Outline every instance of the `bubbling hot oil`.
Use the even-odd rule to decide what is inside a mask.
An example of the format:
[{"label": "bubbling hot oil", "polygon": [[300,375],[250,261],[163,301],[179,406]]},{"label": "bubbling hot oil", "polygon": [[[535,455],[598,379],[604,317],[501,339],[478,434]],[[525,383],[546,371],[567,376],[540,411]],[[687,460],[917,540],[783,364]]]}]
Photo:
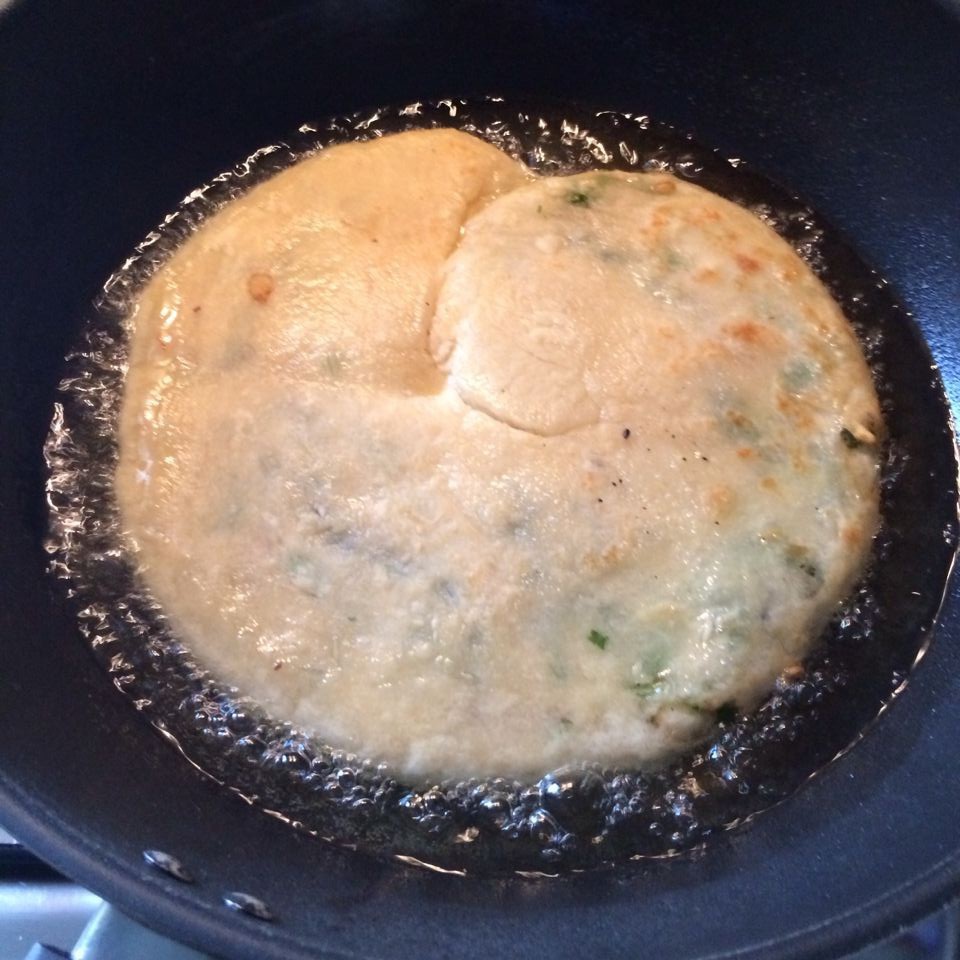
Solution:
[{"label": "bubbling hot oil", "polygon": [[[688,851],[783,799],[854,742],[903,684],[929,639],[957,542],[956,475],[947,403],[918,333],[887,287],[813,211],[736,160],[728,160],[644,116],[516,103],[493,99],[410,104],[303,126],[291,140],[264,148],[190,195],[140,246],[109,281],[69,360],[48,442],[51,568],[76,603],[80,627],[118,688],[202,770],[297,826],[336,843],[443,870],[557,872]],[[820,647],[801,667],[779,679],[771,695],[749,716],[724,715],[711,742],[659,770],[643,771],[582,764],[551,771],[530,782],[500,779],[404,783],[386,766],[310,738],[210,675],[171,632],[162,610],[139,579],[123,535],[112,487],[118,452],[116,430],[127,360],[131,304],[148,278],[200,221],[250,187],[325,145],[429,126],[448,126],[479,135],[541,173],[564,174],[592,169],[667,170],[744,205],[788,240],[824,281],[853,323],[874,373],[889,433],[881,486],[882,524],[864,580],[824,633]]]}]

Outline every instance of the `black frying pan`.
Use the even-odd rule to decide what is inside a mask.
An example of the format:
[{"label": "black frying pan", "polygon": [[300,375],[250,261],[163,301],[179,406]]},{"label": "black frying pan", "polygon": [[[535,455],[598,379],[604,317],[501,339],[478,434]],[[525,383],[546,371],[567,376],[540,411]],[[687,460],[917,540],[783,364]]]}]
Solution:
[{"label": "black frying pan", "polygon": [[[150,925],[226,957],[535,955],[668,958],[829,956],[883,934],[930,909],[960,887],[960,822],[955,748],[960,732],[960,587],[952,586],[934,643],[903,693],[860,743],[788,801],[710,845],[705,854],[554,881],[466,879],[425,872],[334,849],[295,832],[202,777],[137,716],[85,649],[45,573],[42,445],[65,352],[102,281],[141,237],[183,194],[234,160],[309,119],[369,104],[490,91],[591,102],[654,115],[785,183],[841,228],[914,312],[938,362],[954,409],[960,400],[960,163],[960,22],[933,4],[665,5],[637,3],[379,3],[350,3],[21,4],[0,19],[0,316],[3,332],[0,504],[5,512],[0,585],[0,785],[6,801],[0,819],[47,859]],[[229,910],[222,896],[239,890],[269,905],[274,922]],[[143,861],[147,848],[175,855],[194,879],[187,884]]]}]

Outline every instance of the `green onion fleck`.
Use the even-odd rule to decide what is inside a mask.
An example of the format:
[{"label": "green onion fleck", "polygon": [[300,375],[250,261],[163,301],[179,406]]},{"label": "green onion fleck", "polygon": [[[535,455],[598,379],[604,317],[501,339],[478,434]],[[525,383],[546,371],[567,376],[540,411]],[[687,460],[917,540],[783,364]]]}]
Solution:
[{"label": "green onion fleck", "polygon": [[610,639],[606,635],[595,629],[591,629],[588,635],[588,640],[601,650],[605,649]]},{"label": "green onion fleck", "polygon": [[569,203],[573,205],[577,205],[590,206],[590,198],[586,193],[579,191],[571,191],[567,197]]},{"label": "green onion fleck", "polygon": [[781,375],[784,382],[792,391],[802,392],[812,384],[817,373],[812,366],[805,361],[797,359],[788,364]]}]

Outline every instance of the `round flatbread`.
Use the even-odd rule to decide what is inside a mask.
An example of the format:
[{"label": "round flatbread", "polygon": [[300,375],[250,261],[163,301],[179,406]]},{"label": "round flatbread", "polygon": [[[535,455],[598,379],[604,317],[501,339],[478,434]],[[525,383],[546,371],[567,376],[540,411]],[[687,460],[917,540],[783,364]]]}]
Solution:
[{"label": "round flatbread", "polygon": [[527,775],[581,759],[635,765],[656,761],[702,737],[718,709],[747,708],[808,650],[864,565],[877,520],[877,442],[883,425],[869,371],[851,330],[827,291],[785,241],[748,212],[694,185],[660,174],[597,173],[539,179],[505,154],[466,134],[435,129],[325,149],[230,203],[206,222],[157,273],[136,303],[116,492],[145,577],[184,641],[219,677],[260,701],[273,715],[365,756],[389,762],[408,777]]}]

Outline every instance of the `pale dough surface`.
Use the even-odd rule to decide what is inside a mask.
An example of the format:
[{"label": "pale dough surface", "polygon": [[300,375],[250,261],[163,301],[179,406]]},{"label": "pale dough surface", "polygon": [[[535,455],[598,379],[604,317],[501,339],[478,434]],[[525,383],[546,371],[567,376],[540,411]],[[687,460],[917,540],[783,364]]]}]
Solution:
[{"label": "pale dough surface", "polygon": [[481,140],[452,131],[421,131],[323,150],[233,201],[203,224],[155,275],[134,306],[131,358],[121,419],[117,497],[145,578],[187,646],[219,677],[258,699],[273,715],[412,776],[527,775],[580,759],[635,765],[654,761],[700,737],[723,703],[749,707],[811,644],[862,568],[877,521],[877,441],[883,427],[871,377],[852,332],[827,291],[784,241],[747,211],[669,175],[604,173],[541,179]]}]

